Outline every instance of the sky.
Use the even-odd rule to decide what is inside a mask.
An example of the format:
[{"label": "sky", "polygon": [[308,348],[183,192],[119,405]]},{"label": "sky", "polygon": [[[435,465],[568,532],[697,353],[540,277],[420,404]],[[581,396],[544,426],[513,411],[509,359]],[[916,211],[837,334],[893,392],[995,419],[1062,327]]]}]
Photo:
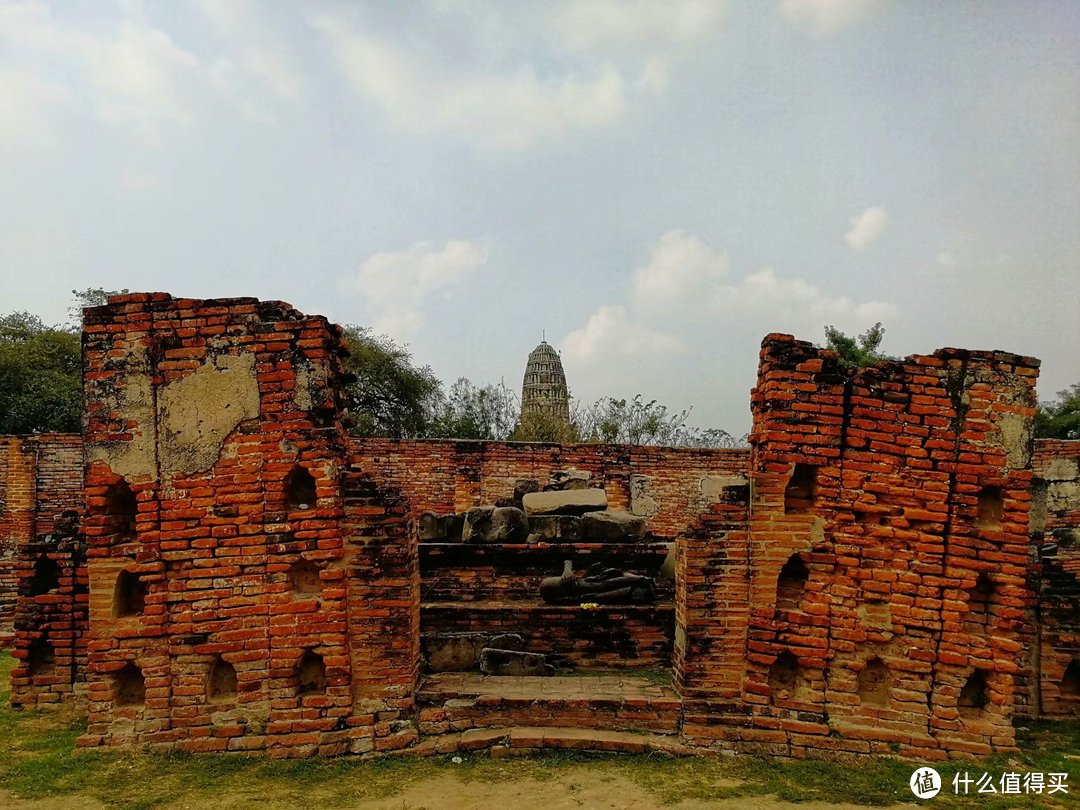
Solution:
[{"label": "sky", "polygon": [[30,310],[50,322],[65,321],[75,288],[163,291],[185,297],[258,296],[389,334],[448,384],[459,377],[519,387],[527,354],[544,337],[560,350],[573,396],[587,403],[605,395],[643,397],[692,411],[689,424],[745,433],[761,338],[774,331],[821,343],[825,324],[853,333],[883,322],[886,353],[902,356],[948,346],[1005,350],[1042,358],[1041,399],[1080,380],[1080,6],[1071,0],[606,0],[373,2],[206,0],[0,3],[0,311]]}]

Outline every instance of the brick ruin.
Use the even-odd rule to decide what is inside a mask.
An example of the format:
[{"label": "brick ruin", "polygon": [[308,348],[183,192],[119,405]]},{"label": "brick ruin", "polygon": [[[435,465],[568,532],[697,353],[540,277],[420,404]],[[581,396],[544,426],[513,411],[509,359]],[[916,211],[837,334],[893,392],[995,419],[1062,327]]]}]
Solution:
[{"label": "brick ruin", "polygon": [[85,700],[90,719],[80,746],[144,744],[195,751],[264,751],[280,757],[550,746],[673,751],[745,751],[797,757],[895,753],[925,760],[1014,750],[1013,717],[1077,715],[1080,698],[1080,442],[1031,441],[1038,361],[1001,352],[944,350],[848,372],[833,354],[783,334],[765,337],[752,402],[751,448],[738,450],[351,438],[346,433],[340,329],[279,302],[175,299],[165,294],[131,294],[86,311],[84,331],[85,426],[84,435],[0,438],[0,635],[14,627],[13,702],[26,707]]}]

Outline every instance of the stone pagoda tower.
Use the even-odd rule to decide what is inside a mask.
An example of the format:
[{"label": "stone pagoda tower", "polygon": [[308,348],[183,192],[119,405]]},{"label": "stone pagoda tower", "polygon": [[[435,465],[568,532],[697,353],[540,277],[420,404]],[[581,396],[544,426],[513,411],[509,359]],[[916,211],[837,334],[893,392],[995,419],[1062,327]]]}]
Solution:
[{"label": "stone pagoda tower", "polygon": [[547,414],[568,425],[570,425],[568,388],[564,371],[558,352],[544,340],[529,354],[523,380],[521,407],[522,417],[532,414]]}]

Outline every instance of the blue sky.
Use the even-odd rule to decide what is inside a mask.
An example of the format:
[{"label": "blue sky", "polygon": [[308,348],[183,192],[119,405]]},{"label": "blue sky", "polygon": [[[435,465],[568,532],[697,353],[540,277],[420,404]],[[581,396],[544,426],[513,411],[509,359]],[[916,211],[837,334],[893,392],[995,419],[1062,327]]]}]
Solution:
[{"label": "blue sky", "polygon": [[825,323],[856,332],[883,320],[888,353],[903,355],[947,346],[1010,350],[1043,358],[1042,398],[1080,379],[1080,3],[1035,0],[926,2],[877,0],[556,0],[552,2],[268,3],[222,1],[49,3],[0,1],[0,270],[3,310],[28,309],[56,322],[65,318],[73,287],[161,290],[187,296],[255,295],[378,329],[405,343],[442,378],[519,384],[525,359],[543,332],[561,350],[572,391],[580,399],[641,394],[679,408],[693,405],[693,424],[745,431],[760,339],[774,330],[821,342]]}]

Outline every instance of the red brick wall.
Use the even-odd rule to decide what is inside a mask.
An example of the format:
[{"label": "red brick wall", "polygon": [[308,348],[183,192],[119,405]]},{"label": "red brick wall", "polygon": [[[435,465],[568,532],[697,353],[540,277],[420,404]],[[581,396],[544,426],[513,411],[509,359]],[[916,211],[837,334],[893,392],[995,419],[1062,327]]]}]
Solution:
[{"label": "red brick wall", "polygon": [[677,634],[674,595],[671,583],[660,582],[657,604],[585,614],[577,607],[543,605],[539,598],[540,579],[561,573],[563,559],[573,559],[578,571],[595,562],[635,573],[654,576],[667,551],[662,544],[701,530],[702,520],[718,502],[721,485],[742,482],[748,459],[747,450],[424,440],[353,439],[350,443],[360,466],[405,493],[415,514],[459,512],[513,496],[516,480],[533,479],[544,485],[553,471],[574,468],[588,472],[604,487],[610,507],[646,515],[653,544],[645,554],[618,545],[606,549],[589,544],[497,548],[456,544],[421,544],[421,631],[427,635],[473,631],[520,633],[529,651],[547,653],[559,667],[644,667],[670,664]]},{"label": "red brick wall", "polygon": [[[84,333],[87,424],[86,520],[91,623],[88,672],[89,725],[81,745],[160,744],[195,751],[267,749],[274,756],[357,753],[405,744],[389,725],[407,705],[416,679],[416,642],[386,633],[365,611],[381,609],[412,637],[415,544],[401,500],[380,489],[355,499],[341,419],[340,331],[322,318],[305,316],[284,304],[247,299],[175,300],[164,294],[115,296],[107,306],[86,311]],[[145,592],[141,605],[119,599],[122,582],[136,579]],[[370,558],[377,546],[380,564],[402,547],[404,558],[381,570]],[[129,520],[125,486],[133,493],[134,520]]]},{"label": "red brick wall", "polygon": [[[349,440],[342,429],[338,330],[279,303],[242,299],[195,301],[139,293],[87,312],[84,340],[87,400],[85,562],[78,533],[52,530],[50,512],[74,504],[76,437],[42,439],[31,455],[7,439],[0,446],[7,536],[40,537],[19,547],[15,691],[18,702],[46,704],[73,692],[85,672],[90,724],[82,745],[159,744],[194,750],[268,750],[273,756],[378,752],[408,746],[418,738],[413,716],[423,632],[522,631],[527,648],[577,666],[673,665],[687,739],[714,747],[798,756],[812,752],[899,753],[921,759],[1013,749],[1012,714],[1029,707],[1027,673],[1044,661],[1032,708],[1060,714],[1073,706],[1057,686],[1080,647],[1075,611],[1076,553],[1059,531],[1076,529],[1071,444],[1041,444],[1035,462],[1043,487],[1044,528],[1032,527],[1037,544],[1056,537],[1059,546],[1034,563],[1028,534],[1033,482],[1029,455],[1037,361],[1003,353],[945,350],[850,373],[829,353],[781,334],[765,338],[753,408],[752,451],[440,441]],[[509,497],[518,478],[540,481],[569,466],[588,471],[607,493],[610,507],[649,516],[650,541],[627,549],[581,544],[559,547],[418,543],[413,520],[420,512],[454,513]],[[589,610],[543,606],[536,590],[565,552],[633,570],[653,570],[667,542],[675,542],[676,582],[661,587],[657,605]],[[29,592],[36,564],[44,557],[56,563],[58,586],[43,595]],[[286,484],[303,469],[315,490],[290,504]],[[28,666],[43,638],[52,646],[48,666]]]},{"label": "red brick wall", "polygon": [[1080,685],[1072,675],[1080,673],[1080,441],[1056,440],[1036,440],[1033,464],[1035,502],[1032,523],[1033,556],[1031,574],[1033,613],[1039,630],[1032,644],[1032,669],[1037,675],[1032,686],[1034,693],[1032,712],[1046,716],[1080,716]]},{"label": "red brick wall", "polygon": [[[1013,747],[1011,716],[1022,671],[1028,514],[1030,503],[1030,434],[1038,361],[1009,354],[945,350],[847,374],[833,356],[788,336],[770,335],[763,344],[758,384],[753,395],[753,498],[750,509],[750,626],[744,699],[752,707],[755,728],[735,736],[739,743],[763,750],[799,753],[810,747],[856,752],[896,750],[911,757],[932,758],[946,751],[981,755]],[[810,574],[794,607],[778,607],[778,581],[783,565],[797,553]],[[785,494],[798,464],[812,466],[817,477],[812,495],[794,489],[785,505]],[[990,579],[985,608],[974,594],[982,574]],[[966,686],[972,677],[986,680],[985,693]],[[980,490],[986,510],[994,515],[980,521]],[[978,706],[963,709],[960,704],[973,697]]]},{"label": "red brick wall", "polygon": [[428,440],[351,439],[350,443],[363,468],[401,489],[417,514],[427,511],[439,513],[459,512],[511,496],[517,479],[537,479],[543,485],[551,472],[572,467],[591,473],[595,481],[603,483],[610,507],[648,516],[649,529],[655,536],[673,539],[689,529],[717,498],[703,479],[741,474],[746,469],[748,450],[654,447],[625,445],[517,443]]},{"label": "red brick wall", "polygon": [[41,434],[33,436],[0,438],[0,647],[10,640],[13,627],[17,586],[16,567],[19,554],[36,536],[52,532],[55,517],[66,510],[82,510],[82,437],[72,434]]}]

